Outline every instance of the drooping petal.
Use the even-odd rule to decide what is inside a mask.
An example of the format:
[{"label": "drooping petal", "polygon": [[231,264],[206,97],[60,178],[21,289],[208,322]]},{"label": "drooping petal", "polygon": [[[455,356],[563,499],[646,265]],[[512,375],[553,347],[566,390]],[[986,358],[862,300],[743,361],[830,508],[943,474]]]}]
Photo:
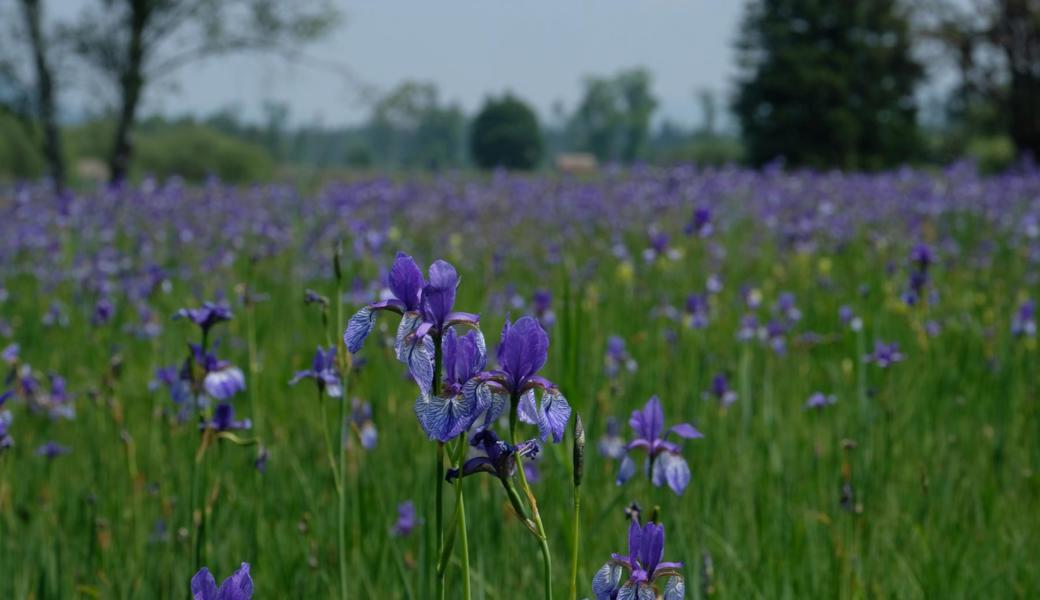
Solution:
[{"label": "drooping petal", "polygon": [[674,433],[680,437],[688,439],[695,439],[704,437],[702,433],[700,432],[689,423],[683,423],[672,427],[667,431],[670,433]]},{"label": "drooping petal", "polygon": [[617,600],[656,600],[656,595],[651,586],[644,584],[640,584],[632,582],[628,582],[618,592]]},{"label": "drooping petal", "polygon": [[456,477],[464,477],[475,473],[484,472],[496,474],[496,470],[493,461],[489,458],[485,456],[479,456],[467,460],[463,465],[461,475],[457,469],[450,469],[446,474],[446,482],[452,483]]},{"label": "drooping petal", "polygon": [[663,600],[684,600],[685,592],[685,583],[683,578],[679,576],[674,576],[667,581],[664,588]]},{"label": "drooping petal", "polygon": [[479,326],[479,314],[458,311],[454,311],[447,314],[444,320],[447,325],[467,325],[476,328]]},{"label": "drooping petal", "polygon": [[237,571],[222,582],[218,594],[218,600],[251,600],[253,593],[253,583],[250,574],[250,564],[243,562]]},{"label": "drooping petal", "polygon": [[211,572],[206,567],[202,567],[192,578],[190,584],[193,600],[218,600],[218,589],[214,578]]},{"label": "drooping petal", "polygon": [[420,315],[416,313],[405,313],[398,328],[395,345],[396,355],[399,361],[407,365],[410,373],[424,394],[433,394],[432,386],[433,380],[435,346],[430,336],[419,338],[414,334],[422,323]]},{"label": "drooping petal", "polygon": [[422,290],[425,284],[421,269],[412,257],[399,251],[388,275],[388,285],[395,297],[404,303],[406,311],[414,311],[419,309]]},{"label": "drooping petal", "polygon": [[629,479],[636,474],[637,467],[635,461],[627,453],[622,460],[619,470],[616,477],[616,485],[622,485]]},{"label": "drooping petal", "polygon": [[528,390],[521,398],[518,405],[518,417],[521,422],[533,425],[539,424],[539,412],[536,405],[534,390]]},{"label": "drooping petal", "polygon": [[620,588],[623,571],[621,566],[612,561],[604,564],[595,574],[592,581],[592,590],[596,600],[611,600],[612,596]]},{"label": "drooping petal", "polygon": [[245,379],[242,371],[236,367],[231,366],[226,368],[210,372],[205,377],[203,381],[203,385],[206,392],[212,397],[218,400],[226,400],[230,398],[235,394],[245,389]]},{"label": "drooping petal", "polygon": [[568,420],[571,414],[571,409],[565,397],[557,391],[543,393],[540,409],[538,415],[538,422],[539,434],[543,442],[548,440],[551,434],[554,444],[562,441]]},{"label": "drooping petal", "polygon": [[677,495],[681,495],[689,483],[691,478],[690,469],[685,459],[680,455],[664,452],[658,456],[654,463],[652,477],[654,485],[661,486],[666,483]]},{"label": "drooping petal", "polygon": [[375,314],[371,307],[365,306],[352,316],[344,333],[344,341],[348,350],[352,353],[358,352],[361,348],[365,340],[370,333],[374,326]]},{"label": "drooping petal", "polygon": [[462,395],[445,397],[433,396],[422,396],[416,401],[414,409],[419,422],[429,439],[444,442],[450,441],[468,429],[473,422],[474,418],[475,407]]}]

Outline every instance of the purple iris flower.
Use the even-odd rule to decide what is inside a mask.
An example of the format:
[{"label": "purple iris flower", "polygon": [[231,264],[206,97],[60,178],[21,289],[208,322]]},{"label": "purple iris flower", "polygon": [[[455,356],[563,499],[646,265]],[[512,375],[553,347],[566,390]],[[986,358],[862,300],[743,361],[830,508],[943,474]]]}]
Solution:
[{"label": "purple iris flower", "polygon": [[633,411],[629,423],[637,437],[626,445],[627,453],[621,464],[616,481],[619,486],[634,475],[637,469],[636,464],[632,457],[632,452],[637,449],[646,451],[648,456],[645,462],[645,469],[650,475],[654,486],[660,486],[666,483],[677,495],[681,495],[690,482],[690,472],[688,464],[681,454],[681,446],[667,440],[668,435],[673,433],[681,438],[690,439],[702,438],[704,436],[687,422],[665,429],[663,409],[657,396],[652,396],[642,410]]},{"label": "purple iris flower", "polygon": [[214,577],[206,566],[201,569],[192,577],[190,585],[194,600],[251,600],[253,595],[253,584],[250,574],[250,565],[244,561],[236,572],[222,582],[218,589]]},{"label": "purple iris flower", "polygon": [[1016,337],[1028,336],[1031,337],[1035,336],[1037,329],[1035,316],[1036,306],[1034,300],[1025,300],[1019,307],[1012,321],[1011,328],[1012,335]]},{"label": "purple iris flower", "polygon": [[449,328],[442,341],[442,357],[443,371],[441,381],[441,390],[436,394],[421,393],[414,406],[414,410],[420,424],[429,439],[446,442],[458,436],[471,427],[477,419],[489,406],[492,401],[488,393],[478,389],[478,377],[486,366],[486,350],[483,338],[479,331],[473,330],[462,336],[458,335],[453,328]]},{"label": "purple iris flower", "polygon": [[0,411],[0,451],[8,449],[13,446],[14,442],[9,434],[9,430],[12,419],[11,411]]},{"label": "purple iris flower", "polygon": [[[476,396],[477,413],[485,414],[483,428],[498,418],[508,406],[516,402],[518,419],[525,423],[537,425],[541,440],[546,441],[551,437],[556,444],[562,440],[571,412],[568,402],[553,383],[537,374],[546,362],[549,343],[548,335],[535,319],[529,316],[525,316],[512,323],[507,318],[502,331],[501,340],[497,350],[498,370],[486,371],[475,375],[465,386],[464,395]],[[542,390],[540,405],[536,405],[535,390]]]},{"label": "purple iris flower", "polygon": [[722,407],[727,407],[733,404],[737,401],[738,397],[735,391],[730,388],[728,380],[725,374],[721,373],[717,373],[713,378],[710,393]]},{"label": "purple iris flower", "polygon": [[794,294],[788,292],[784,292],[779,296],[774,310],[780,315],[789,323],[796,323],[801,319],[802,315],[801,311],[797,306]]},{"label": "purple iris flower", "polygon": [[22,364],[18,372],[17,378],[18,386],[24,398],[34,398],[40,388],[40,383],[29,364]]},{"label": "purple iris flower", "polygon": [[357,398],[352,399],[351,413],[349,418],[351,423],[356,429],[363,448],[370,451],[376,447],[378,440],[378,431],[373,420],[373,415],[371,404],[367,402],[363,402]]},{"label": "purple iris flower", "polygon": [[737,341],[746,342],[753,340],[757,336],[758,326],[758,318],[753,314],[747,314],[742,317],[740,327],[737,332]]},{"label": "purple iris flower", "polygon": [[515,473],[517,457],[532,458],[538,454],[539,446],[535,440],[529,440],[521,443],[515,447],[507,442],[500,439],[494,431],[490,429],[481,430],[471,439],[470,444],[484,452],[484,456],[478,456],[468,460],[463,464],[461,472],[457,469],[450,469],[446,475],[446,481],[452,483],[457,477],[465,477],[476,473],[487,472],[503,480],[507,480]]},{"label": "purple iris flower", "polygon": [[935,257],[931,247],[923,243],[917,243],[912,249],[910,255],[910,259],[920,271],[927,271],[930,266],[935,263]]},{"label": "purple iris flower", "polygon": [[161,367],[155,371],[153,379],[149,384],[149,390],[154,391],[162,387],[166,388],[174,404],[183,404],[191,398],[190,369],[180,369],[175,366],[169,366],[167,367]]},{"label": "purple iris flower", "polygon": [[624,339],[619,336],[610,336],[607,341],[607,349],[605,358],[606,368],[606,373],[609,378],[615,378],[623,365],[630,373],[637,369],[637,363],[631,357],[627,351]]},{"label": "purple iris flower", "polygon": [[245,390],[246,386],[243,372],[227,361],[219,360],[211,353],[204,353],[200,345],[190,344],[196,363],[203,367],[205,374],[203,380],[203,389],[212,397],[220,401],[227,400],[237,393]]},{"label": "purple iris flower", "polygon": [[64,446],[53,441],[49,441],[37,448],[36,454],[51,460],[71,452],[71,448]]},{"label": "purple iris flower", "polygon": [[342,394],[342,387],[340,378],[336,370],[336,346],[331,346],[326,350],[319,346],[316,351],[310,369],[297,372],[288,384],[293,385],[304,379],[314,379],[319,390],[327,394],[332,398],[339,398]]},{"label": "purple iris flower", "polygon": [[620,435],[620,424],[615,417],[611,416],[606,418],[605,429],[605,433],[598,442],[598,448],[601,455],[612,459],[619,460],[623,459],[626,453],[625,444],[624,440]]},{"label": "purple iris flower", "polygon": [[552,328],[555,323],[556,318],[552,308],[552,293],[548,290],[539,290],[534,293],[533,300],[533,305],[534,315],[545,328]]},{"label": "purple iris flower", "polygon": [[10,365],[12,365],[18,362],[20,354],[20,346],[16,343],[12,343],[5,347],[0,353],[0,359]]},{"label": "purple iris flower", "polygon": [[435,261],[429,268],[429,281],[424,280],[421,270],[412,257],[399,252],[389,273],[388,282],[393,298],[369,304],[352,316],[344,333],[344,340],[350,353],[358,352],[374,326],[375,312],[386,310],[402,315],[395,342],[395,349],[398,360],[408,365],[409,371],[425,394],[432,385],[435,349],[433,339],[439,339],[449,327],[459,324],[479,328],[479,315],[453,311],[459,278],[453,266],[442,260]]},{"label": "purple iris flower", "polygon": [[805,409],[816,409],[821,410],[827,406],[835,404],[837,402],[837,398],[834,394],[827,395],[821,392],[816,392],[809,397],[805,405]]},{"label": "purple iris flower", "polygon": [[839,309],[839,318],[842,324],[848,327],[853,331],[857,332],[861,330],[863,325],[862,320],[856,315],[851,307],[847,305],[842,305]]},{"label": "purple iris flower", "polygon": [[886,368],[904,359],[904,355],[900,351],[898,343],[894,342],[889,344],[881,341],[876,341],[874,352],[864,357],[864,361],[870,363],[874,363],[881,368]]},{"label": "purple iris flower", "polygon": [[111,301],[107,298],[100,298],[95,305],[91,321],[92,325],[97,326],[103,325],[109,322],[112,318],[115,312],[115,308]]},{"label": "purple iris flower", "polygon": [[230,403],[222,402],[215,407],[212,419],[210,421],[199,424],[199,429],[212,429],[219,432],[234,430],[251,429],[252,424],[249,419],[239,420],[235,419],[234,409]]},{"label": "purple iris flower", "polygon": [[[628,542],[628,555],[614,553],[593,578],[592,585],[596,600],[650,600],[658,598],[660,593],[663,600],[682,600],[685,592],[685,582],[679,571],[683,563],[663,561],[665,533],[662,525],[651,522],[642,527],[634,519],[629,527]],[[627,569],[629,575],[624,581],[624,573]],[[663,580],[663,590],[658,588]]]},{"label": "purple iris flower", "polygon": [[225,303],[204,302],[202,306],[197,308],[185,308],[178,310],[173,319],[187,318],[198,326],[205,334],[214,326],[219,323],[231,320],[233,317],[230,307]]},{"label": "purple iris flower", "polygon": [[703,328],[709,323],[709,307],[707,294],[700,294],[692,293],[687,298],[685,308],[688,320],[688,325],[697,329]]},{"label": "purple iris flower", "polygon": [[705,237],[710,236],[713,231],[711,208],[701,206],[695,209],[691,221],[685,226],[684,231],[687,235],[691,235],[695,234],[701,237]]},{"label": "purple iris flower", "polygon": [[778,355],[785,355],[787,348],[787,339],[786,341],[787,326],[779,320],[773,319],[767,323],[765,327],[760,330],[760,336],[774,351]]},{"label": "purple iris flower", "polygon": [[419,522],[414,503],[410,500],[399,503],[397,509],[398,517],[391,529],[391,535],[395,537],[406,537],[410,535]]},{"label": "purple iris flower", "polygon": [[9,390],[2,393],[0,393],[0,406],[2,406],[7,400],[13,396],[13,392]]}]

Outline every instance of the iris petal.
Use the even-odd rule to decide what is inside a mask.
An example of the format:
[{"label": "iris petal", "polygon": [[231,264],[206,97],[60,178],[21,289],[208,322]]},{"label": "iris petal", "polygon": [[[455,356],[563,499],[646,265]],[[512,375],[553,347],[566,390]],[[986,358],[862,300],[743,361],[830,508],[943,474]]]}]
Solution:
[{"label": "iris petal", "polygon": [[563,395],[555,391],[543,393],[541,405],[538,415],[538,423],[539,433],[542,441],[547,441],[551,434],[554,444],[562,441],[565,429],[571,413],[571,408]]},{"label": "iris petal", "polygon": [[218,591],[215,580],[211,572],[205,566],[192,577],[190,585],[193,596],[193,600],[217,600]]},{"label": "iris petal", "polygon": [[670,578],[666,583],[663,596],[663,600],[683,600],[685,595],[685,583],[683,578],[678,576]]},{"label": "iris petal", "polygon": [[592,589],[596,600],[610,600],[613,594],[619,589],[623,571],[621,566],[613,562],[606,562],[595,574],[592,581]]}]

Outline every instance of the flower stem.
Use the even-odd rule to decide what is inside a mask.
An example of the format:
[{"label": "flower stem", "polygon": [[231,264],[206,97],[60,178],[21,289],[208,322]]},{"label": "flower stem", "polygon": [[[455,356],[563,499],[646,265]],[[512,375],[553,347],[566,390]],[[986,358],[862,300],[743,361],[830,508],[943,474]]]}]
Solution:
[{"label": "flower stem", "polygon": [[444,600],[444,579],[443,572],[438,572],[436,566],[443,544],[444,535],[443,526],[443,487],[441,483],[444,477],[443,459],[444,455],[444,443],[438,442],[436,447],[435,474],[435,510],[436,546],[439,552],[432,559],[434,563],[435,587],[435,597],[440,600]]},{"label": "flower stem", "polygon": [[[528,483],[521,459],[518,456],[518,471],[522,489],[527,497],[531,510],[532,517],[535,525],[543,560],[543,577],[546,600],[552,600],[552,576],[551,557],[544,528],[537,505],[536,499]],[[519,394],[514,393],[511,398],[510,417],[510,437],[515,448],[519,443],[519,436],[517,431]]]},{"label": "flower stem", "polygon": [[568,597],[572,600],[577,600],[577,582],[580,533],[580,509],[581,501],[580,486],[575,486],[573,502],[574,510],[572,535],[573,539],[571,559],[571,570],[570,593]]},{"label": "flower stem", "polygon": [[338,448],[339,464],[339,476],[340,486],[338,490],[338,519],[337,523],[338,531],[339,569],[341,600],[347,600],[348,592],[346,532],[346,491],[345,487],[346,471],[346,454],[345,439],[347,434],[345,409],[347,394],[347,379],[345,374],[341,377],[342,395],[339,399],[339,444]]},{"label": "flower stem", "polygon": [[[456,525],[459,529],[461,545],[462,559],[463,591],[464,600],[470,600],[471,594],[470,571],[468,538],[463,490],[462,483],[463,478],[460,476],[455,479],[456,493]],[[461,473],[462,465],[465,454],[465,435],[457,439],[459,443],[454,467]]]}]

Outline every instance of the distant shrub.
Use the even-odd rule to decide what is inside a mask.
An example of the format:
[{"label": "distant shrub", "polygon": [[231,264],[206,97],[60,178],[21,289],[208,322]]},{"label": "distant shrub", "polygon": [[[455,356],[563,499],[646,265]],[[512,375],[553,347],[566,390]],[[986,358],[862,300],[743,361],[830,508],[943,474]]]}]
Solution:
[{"label": "distant shrub", "polygon": [[9,179],[28,179],[37,178],[43,175],[45,168],[43,159],[31,131],[14,116],[0,112],[0,178]]},{"label": "distant shrub", "polygon": [[1012,166],[1016,158],[1015,147],[1010,137],[1001,135],[984,137],[976,137],[969,140],[965,149],[965,154],[976,162],[981,172],[990,174],[1003,171]]},{"label": "distant shrub", "polygon": [[240,141],[200,125],[188,124],[138,135],[134,170],[136,174],[147,174],[162,178],[177,175],[196,182],[214,174],[225,182],[236,183],[270,179],[274,172],[274,163],[269,154],[260,147]]},{"label": "distant shrub", "polygon": [[507,94],[499,99],[489,98],[473,122],[471,133],[471,153],[476,164],[483,168],[505,167],[511,169],[531,169],[538,165],[541,160],[543,151],[543,142],[536,115],[530,107],[519,99]]}]

